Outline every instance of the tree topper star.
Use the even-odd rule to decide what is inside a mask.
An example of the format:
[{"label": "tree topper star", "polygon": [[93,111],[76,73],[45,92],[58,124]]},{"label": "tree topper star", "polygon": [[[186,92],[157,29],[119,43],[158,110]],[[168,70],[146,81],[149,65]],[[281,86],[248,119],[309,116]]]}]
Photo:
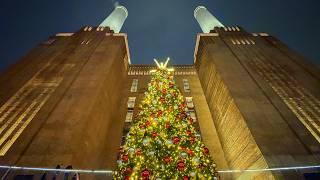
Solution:
[{"label": "tree topper star", "polygon": [[[164,69],[171,72],[171,71],[175,71],[174,70],[173,68],[167,68],[168,63],[170,60],[170,58],[168,57],[165,63],[161,62],[159,63],[157,59],[154,59],[154,60],[156,64],[159,69]],[[154,72],[157,70],[152,70],[149,72]]]}]

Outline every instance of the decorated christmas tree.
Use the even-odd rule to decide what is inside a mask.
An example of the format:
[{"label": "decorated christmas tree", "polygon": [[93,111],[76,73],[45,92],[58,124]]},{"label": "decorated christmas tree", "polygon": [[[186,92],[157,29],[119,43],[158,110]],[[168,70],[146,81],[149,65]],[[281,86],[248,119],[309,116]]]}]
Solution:
[{"label": "decorated christmas tree", "polygon": [[114,179],[208,179],[216,179],[215,165],[210,156],[209,151],[201,141],[200,136],[193,124],[193,119],[189,116],[187,107],[184,98],[175,84],[173,77],[173,69],[167,68],[168,60],[164,63],[159,63],[155,60],[158,66],[156,70],[151,70],[152,76],[151,82],[148,85],[148,89],[143,100],[140,105],[140,110],[129,132],[128,132],[124,146],[120,148],[120,153],[117,170],[114,173]]}]

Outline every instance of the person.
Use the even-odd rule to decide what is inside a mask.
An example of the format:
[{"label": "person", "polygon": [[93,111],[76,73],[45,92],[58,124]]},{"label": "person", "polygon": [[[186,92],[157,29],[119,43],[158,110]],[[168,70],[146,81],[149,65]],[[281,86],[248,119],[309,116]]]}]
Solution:
[{"label": "person", "polygon": [[42,175],[41,180],[46,180],[47,173],[46,172]]},{"label": "person", "polygon": [[[70,172],[66,172],[64,176],[64,180],[68,180],[68,178],[70,174]],[[69,165],[65,168],[68,169],[73,169],[71,165]]]},{"label": "person", "polygon": [[[56,180],[56,177],[59,173],[59,171],[56,171],[55,174],[52,179],[55,180]],[[57,165],[55,169],[61,169],[61,166],[59,165]]]},{"label": "person", "polygon": [[75,173],[73,177],[72,176],[72,180],[80,180],[80,174],[79,173]]}]

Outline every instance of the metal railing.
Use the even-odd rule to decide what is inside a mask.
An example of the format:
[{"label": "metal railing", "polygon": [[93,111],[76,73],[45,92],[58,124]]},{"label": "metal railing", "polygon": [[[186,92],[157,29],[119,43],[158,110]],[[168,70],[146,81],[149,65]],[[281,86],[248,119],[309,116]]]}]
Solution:
[{"label": "metal railing", "polygon": [[[38,180],[47,179],[57,179],[55,180],[64,179],[68,180],[71,179],[87,179],[112,179],[112,170],[100,170],[78,169],[61,169],[49,168],[33,167],[11,166],[0,165],[1,180],[9,179],[13,179],[18,176],[33,176],[32,180],[33,179],[40,179]],[[270,173],[277,174],[288,174],[297,173],[302,171],[312,175],[313,174],[320,175],[320,165],[311,165],[309,166],[301,166],[283,167],[279,167],[259,169],[247,169],[239,170],[241,169],[227,170],[218,170],[219,175],[221,179],[232,179],[236,177],[242,176],[245,174],[246,177],[259,175],[260,174],[266,174]]]}]

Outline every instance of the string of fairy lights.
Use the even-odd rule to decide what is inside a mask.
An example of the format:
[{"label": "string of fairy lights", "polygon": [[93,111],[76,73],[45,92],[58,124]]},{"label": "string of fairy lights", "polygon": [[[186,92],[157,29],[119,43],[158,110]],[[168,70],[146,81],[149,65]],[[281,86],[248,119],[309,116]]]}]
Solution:
[{"label": "string of fairy lights", "polygon": [[169,57],[165,63],[160,63],[155,59],[158,69],[152,71],[153,77],[149,85],[148,91],[145,94],[145,98],[140,107],[142,109],[138,116],[140,119],[135,125],[131,127],[130,132],[127,136],[125,146],[120,148],[121,155],[121,159],[117,161],[118,167],[115,171],[111,170],[66,169],[60,169],[37,167],[12,166],[0,165],[0,169],[6,170],[5,174],[2,178],[12,171],[24,171],[44,173],[71,173],[112,176],[116,179],[129,179],[130,176],[137,180],[140,176],[146,179],[157,177],[173,178],[177,179],[181,177],[188,179],[198,177],[201,179],[217,179],[218,175],[241,173],[260,173],[278,171],[316,170],[320,171],[320,165],[281,167],[275,167],[255,169],[238,169],[222,170],[216,169],[214,162],[210,159],[209,151],[200,140],[196,139],[197,133],[192,124],[192,119],[186,115],[186,108],[182,96],[175,85],[171,72],[175,70],[171,68],[167,68]]}]

